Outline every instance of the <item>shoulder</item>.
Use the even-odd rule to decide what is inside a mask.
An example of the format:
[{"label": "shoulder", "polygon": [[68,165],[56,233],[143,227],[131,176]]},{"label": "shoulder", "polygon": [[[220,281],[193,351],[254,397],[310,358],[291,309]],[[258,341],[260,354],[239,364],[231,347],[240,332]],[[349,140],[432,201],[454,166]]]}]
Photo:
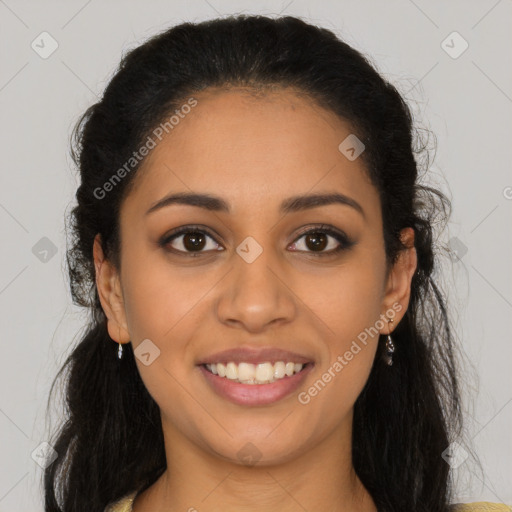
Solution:
[{"label": "shoulder", "polygon": [[136,491],[135,491],[110,504],[106,507],[104,512],[132,512],[132,506],[134,499],[136,495]]},{"label": "shoulder", "polygon": [[473,502],[475,503],[459,504],[455,504],[450,507],[450,512],[512,512],[512,506],[504,504],[487,502]]}]

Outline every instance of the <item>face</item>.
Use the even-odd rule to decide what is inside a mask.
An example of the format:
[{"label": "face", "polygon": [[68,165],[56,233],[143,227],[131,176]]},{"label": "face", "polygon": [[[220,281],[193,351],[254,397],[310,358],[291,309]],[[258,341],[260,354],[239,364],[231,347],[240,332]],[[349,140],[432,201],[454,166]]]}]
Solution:
[{"label": "face", "polygon": [[[197,104],[150,153],[121,209],[121,267],[119,273],[103,260],[99,244],[95,244],[97,283],[113,340],[133,343],[141,379],[160,408],[166,441],[186,443],[205,455],[239,463],[248,456],[269,464],[281,463],[334,443],[349,444],[353,405],[368,378],[375,355],[379,334],[390,332],[406,311],[415,260],[414,249],[387,274],[380,201],[377,191],[369,181],[362,158],[348,159],[337,147],[351,132],[350,125],[307,99],[285,89],[256,99],[239,88],[229,91],[209,90],[195,96]],[[202,206],[163,198],[177,194],[205,194],[216,199]],[[290,198],[339,194],[340,201],[324,203]],[[238,383],[255,377],[271,383]],[[228,376],[221,377],[222,367],[214,363],[227,365]],[[394,319],[394,325],[385,322],[385,315]]]}]

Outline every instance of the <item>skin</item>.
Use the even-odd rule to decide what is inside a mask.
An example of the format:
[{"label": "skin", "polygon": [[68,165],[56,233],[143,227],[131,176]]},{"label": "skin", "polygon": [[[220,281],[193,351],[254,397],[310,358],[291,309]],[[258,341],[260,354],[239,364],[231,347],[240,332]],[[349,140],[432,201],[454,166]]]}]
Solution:
[{"label": "skin", "polygon": [[[103,255],[99,235],[93,243],[97,285],[112,340],[137,346],[148,338],[160,349],[160,355],[148,367],[135,358],[142,379],[161,411],[168,471],[134,501],[134,512],[187,510],[237,512],[257,509],[271,511],[377,511],[375,504],[353,470],[351,455],[353,406],[370,374],[379,336],[370,337],[367,344],[306,406],[298,401],[297,392],[273,404],[255,407],[235,405],[214,393],[195,364],[201,357],[237,346],[275,346],[308,355],[316,364],[299,391],[307,390],[348,349],[359,334],[399,304],[393,324],[382,322],[379,334],[389,334],[405,314],[409,301],[411,280],[417,264],[413,229],[403,229],[402,239],[407,246],[392,269],[386,266],[379,194],[368,179],[362,158],[350,162],[337,148],[352,131],[348,123],[292,90],[284,89],[256,97],[238,88],[229,90],[209,89],[194,96],[199,104],[152,150],[120,210],[121,270],[117,270]],[[200,257],[180,256],[158,245],[158,240],[175,228],[200,223],[220,236],[207,238]],[[345,232],[357,244],[333,256],[318,257],[299,230],[325,223]],[[340,192],[356,200],[364,208],[364,216],[350,206],[335,204],[283,215],[277,211],[281,201],[291,196],[319,192]],[[228,202],[233,213],[213,212],[194,206],[175,204],[145,215],[154,203],[169,193],[192,191],[220,196]],[[264,250],[250,265],[235,250],[250,235]],[[236,454],[250,441],[262,453],[257,465],[245,466]],[[174,249],[186,251],[182,236],[169,243]],[[329,251],[340,243],[328,235],[329,246],[316,251]]]}]

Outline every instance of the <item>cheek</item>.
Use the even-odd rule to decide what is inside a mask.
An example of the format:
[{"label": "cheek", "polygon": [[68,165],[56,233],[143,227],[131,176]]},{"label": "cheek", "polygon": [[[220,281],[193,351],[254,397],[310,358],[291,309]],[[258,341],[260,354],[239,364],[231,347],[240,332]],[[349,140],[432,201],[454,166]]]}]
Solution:
[{"label": "cheek", "polygon": [[346,358],[345,352],[340,355],[340,359],[336,358],[318,372],[315,379],[311,381],[310,386],[302,390],[297,399],[303,408],[302,421],[302,427],[307,431],[317,432],[320,436],[329,434],[350,418],[351,411],[367,380],[370,373],[375,352],[375,344],[369,343],[365,346],[361,344],[359,349],[353,349],[351,359]]},{"label": "cheek", "polygon": [[329,281],[329,289],[323,292],[320,299],[312,306],[327,327],[325,331],[325,355],[309,386],[303,389],[298,401],[310,412],[304,418],[305,423],[312,429],[327,433],[345,420],[361,392],[369,376],[376,353],[379,336],[381,306],[380,299],[379,272],[377,268],[363,265],[360,267],[355,265],[338,273]]},{"label": "cheek", "polygon": [[123,273],[122,278],[125,295],[125,308],[129,330],[135,344],[146,338],[153,339],[158,345],[170,338],[176,339],[175,331],[179,330],[185,318],[194,313],[195,306],[204,294],[213,284],[212,278],[204,275],[196,269],[188,269],[170,265],[158,252],[127,251],[129,255],[123,263]]},{"label": "cheek", "polygon": [[212,307],[210,297],[207,293],[219,279],[218,274],[201,272],[196,268],[173,267],[164,258],[150,257],[146,256],[147,264],[143,265],[144,257],[135,257],[126,260],[124,267],[123,286],[125,294],[125,311],[132,345],[136,355],[144,349],[138,346],[145,340],[150,340],[153,345],[144,342],[158,355],[148,367],[136,357],[136,362],[141,376],[150,394],[162,406],[170,395],[180,392],[180,383],[190,380],[190,372],[195,370],[195,358],[197,351],[194,346],[196,340],[205,339],[201,331]]},{"label": "cheek", "polygon": [[[384,274],[384,267],[376,259],[361,257],[353,260],[345,265],[339,267],[329,274],[328,278],[324,279],[320,286],[318,281],[312,280],[303,281],[303,286],[299,296],[304,297],[309,297],[307,304],[317,315],[322,321],[326,328],[326,332],[330,340],[331,359],[347,350],[352,340],[357,339],[360,334],[366,332],[374,333],[375,324],[380,317],[382,304],[382,282]],[[312,295],[311,290],[319,290]]]},{"label": "cheek", "polygon": [[[125,294],[125,310],[131,342],[136,356],[135,360],[141,377],[148,391],[162,410],[171,410],[179,403],[182,409],[190,396],[183,391],[182,383],[190,379],[190,372],[194,370],[193,352],[190,348],[190,342],[195,339],[205,317],[205,310],[208,301],[204,299],[205,292],[215,284],[211,277],[188,277],[178,270],[172,270],[170,266],[154,261],[150,264],[142,265],[143,260],[134,258],[133,261],[127,261],[123,268],[125,275],[123,279],[123,287]],[[143,350],[143,342],[148,349],[150,362],[146,365],[142,357],[137,357]]]},{"label": "cheek", "polygon": [[[381,261],[373,253],[355,258],[348,264],[340,267],[330,275],[328,282],[311,300],[308,304],[326,327],[324,331],[326,352],[316,376],[315,385],[306,392],[305,400],[311,399],[321,411],[319,416],[329,415],[334,423],[339,420],[353,405],[365,384],[371,370],[379,338],[382,293],[382,284],[385,268]],[[336,410],[331,409],[333,402],[337,404]],[[311,290],[312,281],[308,285]],[[301,293],[306,293],[305,287]]]}]

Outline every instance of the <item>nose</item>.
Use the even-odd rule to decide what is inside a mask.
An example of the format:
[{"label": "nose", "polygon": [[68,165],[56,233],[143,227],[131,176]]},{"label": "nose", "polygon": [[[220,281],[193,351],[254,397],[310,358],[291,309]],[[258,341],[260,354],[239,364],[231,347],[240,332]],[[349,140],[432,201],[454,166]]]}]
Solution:
[{"label": "nose", "polygon": [[276,260],[269,257],[270,251],[264,250],[253,262],[238,255],[234,255],[233,268],[227,275],[223,283],[223,288],[217,303],[217,314],[219,321],[229,326],[241,328],[253,333],[263,332],[270,324],[285,323],[291,322],[296,314],[297,306],[297,299],[289,282],[290,278]]}]

